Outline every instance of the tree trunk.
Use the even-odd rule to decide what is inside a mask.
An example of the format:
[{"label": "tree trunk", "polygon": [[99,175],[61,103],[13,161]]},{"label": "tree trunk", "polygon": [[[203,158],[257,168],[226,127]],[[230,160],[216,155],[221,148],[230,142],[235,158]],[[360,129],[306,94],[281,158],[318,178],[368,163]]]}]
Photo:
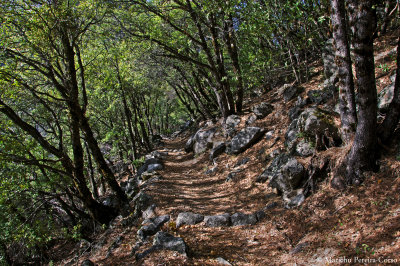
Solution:
[{"label": "tree trunk", "polygon": [[239,62],[239,58],[237,46],[236,44],[234,28],[232,15],[229,15],[229,18],[225,22],[225,41],[228,53],[232,61],[233,70],[237,78],[237,90],[236,109],[237,113],[242,111],[243,97],[244,91],[242,74],[241,69]]},{"label": "tree trunk", "polygon": [[383,23],[381,27],[381,30],[380,35],[382,35],[386,33],[388,25],[389,25],[392,18],[391,17],[391,12],[395,10],[392,9],[394,8],[396,3],[395,2],[394,0],[386,0],[385,3],[385,7],[384,14],[385,12]]},{"label": "tree trunk", "polygon": [[332,0],[332,12],[333,34],[335,42],[336,54],[336,63],[339,69],[339,104],[341,120],[341,129],[344,142],[349,143],[354,135],[354,133],[357,121],[356,112],[354,86],[352,68],[352,64],[350,54],[350,50],[347,27],[345,4],[343,0]]},{"label": "tree trunk", "polygon": [[133,156],[133,160],[137,159],[138,157],[137,149],[136,144],[135,137],[133,132],[132,121],[132,114],[130,109],[129,111],[129,108],[127,104],[126,97],[124,92],[122,92],[122,97],[124,110],[127,121],[127,125],[131,143],[132,147]]},{"label": "tree trunk", "polygon": [[[400,119],[400,36],[398,40],[397,55],[397,66],[395,83],[394,88],[394,93],[393,98],[389,106],[389,110],[383,122],[380,126],[378,130],[379,130],[379,134],[380,140],[384,143],[388,144],[389,143],[398,124]],[[399,37],[400,35],[400,29],[399,31]]]},{"label": "tree trunk", "polygon": [[92,188],[93,196],[96,200],[100,197],[99,196],[97,186],[94,175],[94,171],[93,167],[92,160],[87,143],[85,146],[87,155],[89,175],[90,184]]},{"label": "tree trunk", "polygon": [[373,45],[373,37],[376,27],[376,17],[375,10],[372,8],[374,0],[368,0],[364,1],[350,0],[350,21],[355,30],[354,35],[354,40],[355,66],[357,75],[358,95],[358,122],[355,136],[352,148],[348,156],[346,172],[346,180],[348,184],[358,184],[363,181],[363,177],[362,172],[368,170],[375,170],[377,150],[377,136],[376,132],[377,120],[377,96],[375,80]]}]

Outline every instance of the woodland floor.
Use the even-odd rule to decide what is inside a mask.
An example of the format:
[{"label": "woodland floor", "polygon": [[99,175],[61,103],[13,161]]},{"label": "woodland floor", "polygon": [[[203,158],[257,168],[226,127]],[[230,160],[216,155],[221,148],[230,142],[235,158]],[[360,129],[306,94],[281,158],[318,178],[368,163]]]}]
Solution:
[{"label": "woodland floor", "polygon": [[[94,242],[104,242],[104,247],[81,255],[80,262],[87,258],[99,265],[218,265],[217,258],[222,257],[233,265],[327,265],[330,260],[349,259],[346,264],[359,264],[361,259],[372,261],[376,259],[376,264],[384,264],[384,259],[398,260],[395,264],[400,265],[400,162],[396,156],[397,150],[388,148],[380,160],[381,169],[379,173],[369,173],[366,181],[360,187],[352,187],[344,191],[338,191],[331,188],[329,182],[332,176],[328,176],[319,186],[318,191],[312,195],[298,208],[289,210],[283,208],[282,201],[267,184],[255,183],[255,179],[265,168],[265,156],[277,148],[283,148],[284,134],[289,123],[287,113],[294,101],[286,105],[280,100],[275,92],[270,91],[256,101],[252,101],[251,105],[263,101],[274,102],[275,112],[254,124],[274,131],[279,139],[263,140],[238,156],[222,155],[217,159],[218,170],[215,175],[208,175],[204,172],[214,166],[208,159],[208,152],[197,157],[182,151],[188,136],[165,140],[165,145],[158,150],[168,152],[164,170],[160,171],[162,179],[146,188],[146,192],[154,197],[157,215],[167,214],[171,215],[171,222],[175,220],[179,212],[190,211],[207,215],[239,212],[252,213],[275,201],[279,206],[266,212],[266,217],[255,225],[228,227],[206,228],[203,223],[192,226],[185,226],[175,229],[174,221],[163,226],[162,230],[183,238],[191,250],[187,257],[171,251],[158,251],[137,262],[131,251],[137,240],[136,233],[139,226],[125,228],[117,222],[115,226],[94,237]],[[376,64],[387,64],[391,71],[384,73],[378,68],[377,73],[379,90],[388,84],[389,77],[393,70],[393,63],[384,58]],[[226,178],[236,162],[245,157],[251,158],[249,162],[242,166],[243,170],[236,175],[232,181],[226,182]],[[302,85],[307,90],[316,89],[323,79],[319,73],[321,67],[315,66],[315,78]],[[319,154],[320,157],[338,158],[345,153],[346,147],[330,149]],[[393,41],[396,35],[380,41],[377,52],[388,51],[394,48]],[[107,257],[107,249],[118,236],[123,236],[121,245]],[[250,112],[248,103],[242,116],[242,127]],[[302,159],[302,164],[308,164],[310,159]],[[149,248],[150,243],[141,249]],[[265,152],[259,152],[264,146]],[[70,260],[66,258],[61,264]]]}]

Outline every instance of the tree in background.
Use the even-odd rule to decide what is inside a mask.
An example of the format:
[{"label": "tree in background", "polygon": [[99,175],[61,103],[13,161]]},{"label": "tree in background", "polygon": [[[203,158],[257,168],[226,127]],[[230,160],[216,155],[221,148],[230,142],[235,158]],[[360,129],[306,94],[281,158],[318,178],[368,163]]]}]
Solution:
[{"label": "tree in background", "polygon": [[[333,31],[336,49],[336,59],[339,69],[339,101],[343,135],[346,142],[352,145],[346,161],[345,181],[338,176],[333,179],[332,184],[337,187],[341,188],[348,184],[359,184],[364,180],[363,171],[377,170],[376,161],[378,157],[377,112],[377,92],[376,88],[373,41],[377,28],[376,6],[374,1],[347,1],[348,14],[345,9],[345,1],[332,0],[332,21],[334,26]],[[392,135],[399,120],[398,96],[394,96],[389,113],[380,128],[381,132],[381,140],[388,141],[388,136]],[[356,87],[354,84],[352,70],[352,62],[350,54],[350,38],[354,48],[354,60],[356,76]],[[355,86],[357,90],[357,113],[354,101]],[[347,23],[351,26],[352,37],[348,38],[349,31]],[[395,94],[399,94],[397,88]],[[396,77],[397,86],[398,82]]]}]

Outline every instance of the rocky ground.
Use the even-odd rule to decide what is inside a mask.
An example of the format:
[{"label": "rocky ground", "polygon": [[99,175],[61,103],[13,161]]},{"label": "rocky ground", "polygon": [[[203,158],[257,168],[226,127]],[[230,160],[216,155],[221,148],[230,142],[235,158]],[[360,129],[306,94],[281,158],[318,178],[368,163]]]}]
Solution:
[{"label": "rocky ground", "polygon": [[[285,264],[308,265],[322,265],[341,262],[345,264],[372,263],[400,263],[400,166],[398,140],[393,147],[382,147],[385,152],[379,162],[381,169],[379,173],[367,173],[367,179],[363,185],[342,191],[333,190],[329,182],[337,171],[337,166],[349,148],[341,145],[337,132],[339,122],[334,103],[335,72],[329,77],[323,76],[323,67],[316,65],[311,68],[315,77],[299,86],[287,85],[250,99],[246,104],[244,112],[225,121],[205,121],[191,133],[186,132],[169,139],[163,139],[163,143],[136,177],[125,177],[124,188],[129,192],[139,185],[142,194],[131,202],[141,207],[130,217],[118,217],[110,228],[96,234],[90,242],[81,241],[73,249],[64,248],[64,257],[58,264],[79,265],[83,263],[102,265],[274,265]],[[394,71],[393,49],[396,36],[388,36],[379,41],[377,55],[377,73],[380,96],[380,111],[384,112],[385,104],[390,98],[386,92],[390,88]]]}]

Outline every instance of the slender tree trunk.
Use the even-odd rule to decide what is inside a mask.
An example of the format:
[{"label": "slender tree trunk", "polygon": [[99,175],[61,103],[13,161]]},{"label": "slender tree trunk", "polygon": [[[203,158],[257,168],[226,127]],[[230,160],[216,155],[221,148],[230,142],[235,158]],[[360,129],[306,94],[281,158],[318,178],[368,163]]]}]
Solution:
[{"label": "slender tree trunk", "polygon": [[391,15],[392,15],[391,12],[395,10],[392,9],[395,7],[395,0],[386,0],[385,3],[385,9],[384,11],[385,15],[381,29],[380,35],[382,35],[386,33],[388,25],[389,25],[392,18]]},{"label": "slender tree trunk", "polygon": [[213,95],[209,95],[206,91],[204,87],[206,87],[201,81],[199,75],[193,71],[192,72],[192,76],[194,77],[195,83],[196,84],[198,88],[200,93],[205,100],[209,109],[209,112],[212,113],[212,111],[217,110],[218,106],[218,104],[215,98]]},{"label": "slender tree trunk", "polygon": [[373,37],[376,27],[376,15],[373,6],[374,0],[368,0],[362,1],[354,0],[349,1],[350,7],[350,21],[355,30],[354,35],[354,40],[355,66],[357,75],[358,95],[358,122],[352,148],[348,156],[346,172],[347,183],[352,184],[358,184],[363,181],[363,177],[362,172],[368,170],[375,170],[377,153],[377,136],[376,132],[377,124],[377,96],[375,80],[373,45]]},{"label": "slender tree trunk", "polygon": [[[225,118],[231,114],[231,111],[229,107],[228,99],[225,86],[223,82],[224,75],[221,75],[220,67],[221,65],[214,61],[214,57],[211,53],[210,49],[208,46],[206,38],[201,24],[200,23],[201,20],[198,13],[192,8],[192,1],[186,0],[186,7],[190,14],[193,21],[198,29],[198,33],[200,38],[202,47],[206,53],[207,59],[211,68],[211,71],[218,85],[218,88],[214,86],[211,81],[210,84],[216,96],[219,108],[221,113]],[[211,32],[216,60],[220,60],[221,53],[214,48],[218,48],[218,43],[214,42],[217,37],[216,29],[209,25],[207,25]]]},{"label": "slender tree trunk", "polygon": [[87,156],[89,172],[89,178],[92,189],[93,195],[93,197],[97,200],[99,197],[97,186],[94,175],[94,170],[92,162],[92,159],[90,154],[89,149],[86,143],[85,144],[85,145]]},{"label": "slender tree trunk", "polygon": [[201,107],[200,109],[199,102],[198,104],[199,101],[196,97],[192,92],[185,89],[184,86],[178,85],[177,84],[178,89],[179,87],[183,93],[187,95],[192,101],[193,102],[196,109],[199,114],[200,114],[206,121],[207,117],[203,111]]},{"label": "slender tree trunk", "polygon": [[[400,36],[398,40],[397,55],[397,66],[395,83],[394,88],[394,95],[392,100],[389,106],[389,110],[383,122],[379,128],[379,134],[380,140],[384,143],[389,143],[394,132],[399,122],[400,118]],[[399,37],[400,35],[400,29],[399,31]]]},{"label": "slender tree trunk", "polygon": [[232,15],[229,15],[229,17],[225,22],[225,41],[228,52],[230,57],[232,61],[233,70],[237,78],[237,90],[236,109],[237,113],[242,111],[242,109],[244,90],[242,74],[240,65],[238,51],[236,43]]},{"label": "slender tree trunk", "polygon": [[208,25],[209,29],[211,33],[211,37],[214,49],[216,60],[217,69],[216,78],[219,85],[222,89],[223,93],[223,97],[225,98],[224,102],[226,111],[225,110],[224,118],[235,112],[235,108],[234,101],[232,93],[228,79],[228,76],[225,69],[223,53],[219,41],[216,19],[214,14],[212,14],[210,20],[210,25]]},{"label": "slender tree trunk", "polygon": [[180,100],[186,108],[189,113],[192,119],[193,118],[195,117],[195,114],[192,108],[191,108],[189,103],[183,98],[179,92],[179,91],[176,86],[169,82],[168,83],[174,90],[176,94]]},{"label": "slender tree trunk", "polygon": [[332,0],[332,12],[333,34],[335,42],[336,54],[336,60],[335,60],[339,70],[338,77],[339,75],[339,104],[341,120],[341,126],[342,136],[345,142],[349,143],[354,135],[355,129],[357,122],[355,99],[353,75],[352,70],[352,64],[350,54],[350,48],[347,27],[345,4],[343,0]]},{"label": "slender tree trunk", "polygon": [[63,209],[71,220],[73,226],[77,225],[77,223],[75,215],[73,215],[71,208],[61,197],[62,196],[58,195],[54,198],[60,203],[62,209]]},{"label": "slender tree trunk", "polygon": [[130,139],[132,148],[133,156],[133,160],[134,160],[138,158],[137,150],[135,138],[133,131],[132,122],[132,114],[127,104],[126,97],[124,92],[122,92],[122,97],[124,110],[127,121],[127,125]]}]

